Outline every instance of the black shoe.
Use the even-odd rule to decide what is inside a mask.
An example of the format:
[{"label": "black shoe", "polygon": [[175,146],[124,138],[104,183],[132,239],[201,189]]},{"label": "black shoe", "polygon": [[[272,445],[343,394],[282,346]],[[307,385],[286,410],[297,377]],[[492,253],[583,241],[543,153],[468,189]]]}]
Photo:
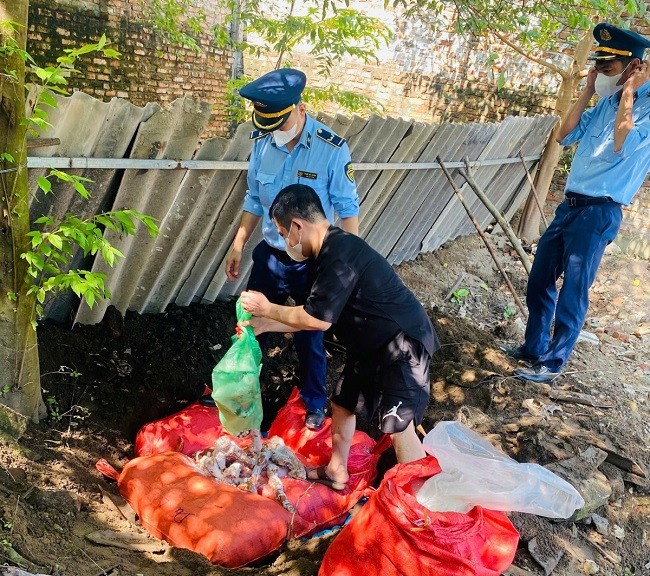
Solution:
[{"label": "black shoe", "polygon": [[516,360],[524,362],[528,364],[534,364],[538,359],[538,357],[527,354],[522,351],[522,347],[515,347],[499,346],[500,350],[510,357]]},{"label": "black shoe", "polygon": [[523,368],[514,370],[514,374],[518,379],[540,383],[550,383],[562,373],[558,372],[552,372],[550,369],[543,365],[539,365],[529,368]]},{"label": "black shoe", "polygon": [[212,407],[216,406],[216,404],[211,394],[206,394],[199,399],[199,403],[202,405]]},{"label": "black shoe", "polygon": [[313,430],[319,430],[323,425],[325,421],[326,416],[324,410],[320,409],[316,409],[307,412],[305,420],[305,425],[308,429]]}]

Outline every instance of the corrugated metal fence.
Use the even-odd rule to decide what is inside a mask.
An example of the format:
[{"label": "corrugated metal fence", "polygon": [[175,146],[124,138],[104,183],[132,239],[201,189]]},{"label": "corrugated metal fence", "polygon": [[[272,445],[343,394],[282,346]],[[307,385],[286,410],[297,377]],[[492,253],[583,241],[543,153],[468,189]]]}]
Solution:
[{"label": "corrugated metal fence", "polygon": [[[171,303],[211,302],[239,292],[244,287],[250,265],[250,252],[261,236],[259,226],[247,246],[242,265],[242,280],[236,284],[226,281],[223,264],[239,221],[246,185],[246,162],[252,147],[249,124],[240,125],[232,139],[216,138],[201,142],[200,137],[210,115],[210,104],[189,98],[179,99],[164,109],[153,103],[141,108],[117,98],[107,104],[79,92],[59,100],[59,106],[50,113],[52,128],[40,136],[60,139],[59,146],[36,149],[29,154],[30,184],[35,192],[30,207],[32,218],[47,214],[59,217],[69,211],[85,217],[109,209],[131,208],[152,215],[160,225],[160,236],[151,239],[143,230],[135,237],[105,233],[124,256],[113,269],[99,261],[74,263],[107,274],[107,284],[113,299],[96,304],[91,311],[84,303],[76,311],[76,321],[83,323],[99,322],[110,303],[124,311],[161,312]],[[453,167],[460,167],[466,159],[475,163],[473,177],[508,220],[526,197],[530,189],[521,156],[532,173],[556,118],[552,116],[511,117],[497,124],[427,124],[396,118],[319,117],[350,143],[361,205],[360,234],[393,265],[414,258],[421,252],[433,251],[447,241],[475,230],[435,159],[439,156],[449,168],[483,228],[494,220]],[[64,186],[54,185],[54,193],[46,196],[36,192],[35,179],[54,164],[72,166],[68,171],[91,179],[92,200],[86,202]],[[49,317],[63,319],[77,308],[72,297],[59,297],[47,307]],[[171,169],[134,167],[133,160],[111,164],[119,168],[95,168],[109,162],[79,159],[159,159]]]}]

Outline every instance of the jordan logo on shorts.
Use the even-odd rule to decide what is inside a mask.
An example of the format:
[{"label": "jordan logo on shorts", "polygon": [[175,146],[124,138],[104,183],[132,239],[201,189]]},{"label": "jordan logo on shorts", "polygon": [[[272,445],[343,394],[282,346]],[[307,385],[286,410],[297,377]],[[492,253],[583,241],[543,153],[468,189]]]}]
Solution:
[{"label": "jordan logo on shorts", "polygon": [[393,406],[383,417],[382,420],[389,416],[393,416],[397,418],[400,422],[403,422],[403,420],[397,413],[399,406],[401,406],[402,402],[400,401],[397,405]]}]

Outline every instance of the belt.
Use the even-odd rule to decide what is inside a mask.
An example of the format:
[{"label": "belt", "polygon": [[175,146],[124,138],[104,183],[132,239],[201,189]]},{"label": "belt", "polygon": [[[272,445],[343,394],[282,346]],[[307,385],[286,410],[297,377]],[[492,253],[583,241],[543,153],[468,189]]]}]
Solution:
[{"label": "belt", "polygon": [[578,207],[582,206],[602,204],[611,203],[615,202],[612,198],[608,196],[602,197],[592,197],[575,193],[571,193],[571,195],[567,194],[565,198],[565,201],[569,207]]}]

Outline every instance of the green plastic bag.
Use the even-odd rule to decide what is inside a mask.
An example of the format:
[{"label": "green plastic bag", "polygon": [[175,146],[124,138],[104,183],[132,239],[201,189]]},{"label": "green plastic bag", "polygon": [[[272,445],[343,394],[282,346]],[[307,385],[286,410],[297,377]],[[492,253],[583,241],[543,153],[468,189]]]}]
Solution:
[{"label": "green plastic bag", "polygon": [[[226,431],[234,436],[253,429],[260,430],[263,415],[261,393],[259,377],[261,366],[262,353],[251,326],[243,327],[241,336],[233,335],[231,347],[214,368],[212,374],[212,396],[219,410],[220,421]],[[238,322],[250,319],[251,315],[243,310],[240,299],[236,303],[236,314]]]}]

